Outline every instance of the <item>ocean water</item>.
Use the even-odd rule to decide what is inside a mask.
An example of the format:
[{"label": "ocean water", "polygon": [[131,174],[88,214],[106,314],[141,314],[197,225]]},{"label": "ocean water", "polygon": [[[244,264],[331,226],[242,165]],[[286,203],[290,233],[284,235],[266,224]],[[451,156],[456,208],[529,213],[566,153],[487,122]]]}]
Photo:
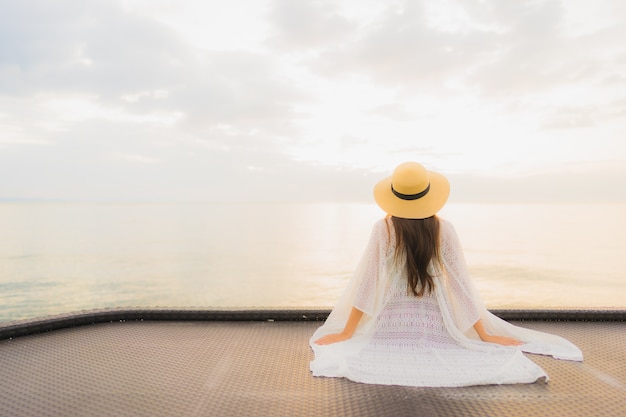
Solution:
[{"label": "ocean water", "polygon": [[[1,203],[0,208],[0,322],[87,309],[110,307],[331,307],[340,295],[364,249],[374,222],[385,215],[375,204],[332,203],[253,203],[140,204],[61,203]],[[440,214],[455,224],[472,276],[488,306],[500,308],[624,308],[626,304],[626,235],[625,204],[499,205],[449,203]]]}]

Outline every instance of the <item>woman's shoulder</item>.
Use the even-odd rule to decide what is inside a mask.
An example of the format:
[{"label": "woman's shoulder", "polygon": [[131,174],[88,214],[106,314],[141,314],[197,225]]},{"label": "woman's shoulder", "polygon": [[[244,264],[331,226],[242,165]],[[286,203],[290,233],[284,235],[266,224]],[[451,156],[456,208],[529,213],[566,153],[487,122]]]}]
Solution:
[{"label": "woman's shoulder", "polygon": [[386,216],[386,217],[381,218],[374,222],[374,223],[373,227],[375,228],[386,227],[386,225],[391,223],[391,221],[390,217]]},{"label": "woman's shoulder", "polygon": [[453,228],[453,224],[448,220],[440,216],[437,216],[438,219],[440,224],[440,227],[444,228]]},{"label": "woman's shoulder", "polygon": [[441,228],[454,229],[453,223],[450,221],[440,216],[436,216],[439,220],[440,226]]},{"label": "woman's shoulder", "polygon": [[372,229],[373,233],[379,233],[382,231],[388,231],[390,226],[391,227],[392,227],[392,223],[390,218],[388,217],[383,217],[376,221],[373,225]]},{"label": "woman's shoulder", "polygon": [[446,239],[450,237],[451,236],[456,236],[456,231],[454,226],[452,222],[439,216],[438,217],[440,225],[440,235],[442,239]]},{"label": "woman's shoulder", "polygon": [[389,217],[383,217],[375,222],[372,228],[372,235],[381,238],[388,240],[390,235],[394,235],[392,219]]}]

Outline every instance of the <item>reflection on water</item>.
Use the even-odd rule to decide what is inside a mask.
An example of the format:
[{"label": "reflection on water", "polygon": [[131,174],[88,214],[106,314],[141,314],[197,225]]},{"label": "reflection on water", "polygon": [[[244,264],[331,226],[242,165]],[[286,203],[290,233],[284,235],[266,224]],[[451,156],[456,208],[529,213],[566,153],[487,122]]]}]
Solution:
[{"label": "reflection on water", "polygon": [[[76,204],[0,204],[0,291],[3,296],[0,321],[85,309],[119,306],[132,307],[146,306],[197,307],[226,306],[331,306],[341,293],[367,242],[372,224],[384,214],[372,204]],[[449,204],[441,214],[453,221],[461,239],[471,271],[488,305],[524,307],[533,306],[614,306],[623,307],[626,284],[621,276],[626,263],[622,255],[626,249],[624,205],[532,205],[526,206]],[[592,227],[585,219],[594,218]]]}]

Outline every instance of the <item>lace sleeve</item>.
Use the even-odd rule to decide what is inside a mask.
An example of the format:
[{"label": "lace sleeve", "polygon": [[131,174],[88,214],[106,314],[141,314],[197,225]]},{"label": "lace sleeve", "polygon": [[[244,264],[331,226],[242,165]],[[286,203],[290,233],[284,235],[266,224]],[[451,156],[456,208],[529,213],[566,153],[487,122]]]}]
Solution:
[{"label": "lace sleeve", "polygon": [[479,308],[481,302],[471,280],[461,245],[454,228],[452,224],[442,219],[441,218],[440,239],[440,250],[441,258],[445,273],[444,277],[447,291],[451,298],[450,303],[453,311],[451,312],[460,330],[464,332],[473,326],[480,317]]},{"label": "lace sleeve", "polygon": [[377,298],[380,294],[381,286],[381,275],[385,269],[385,265],[389,251],[392,250],[391,245],[390,225],[384,218],[374,225],[367,247],[355,271],[355,275],[358,279],[359,284],[353,302],[354,307],[369,315],[373,315],[376,308]]}]

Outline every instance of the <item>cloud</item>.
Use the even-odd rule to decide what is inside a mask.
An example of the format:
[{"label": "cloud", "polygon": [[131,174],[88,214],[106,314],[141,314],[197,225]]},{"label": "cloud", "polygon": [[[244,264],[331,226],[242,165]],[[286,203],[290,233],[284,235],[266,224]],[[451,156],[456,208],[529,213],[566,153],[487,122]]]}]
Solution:
[{"label": "cloud", "polygon": [[626,98],[622,98],[614,99],[610,97],[607,99],[596,99],[593,103],[591,99],[582,99],[579,101],[575,101],[569,105],[557,106],[551,106],[542,119],[540,129],[567,129],[590,128],[622,121],[626,116]]},{"label": "cloud", "polygon": [[495,45],[492,59],[478,65],[468,78],[468,82],[477,84],[484,94],[498,97],[507,96],[530,95],[558,89],[561,85],[595,83],[600,79],[618,74],[623,71],[623,66],[616,66],[611,56],[624,52],[624,47],[615,41],[614,35],[606,36],[615,29],[604,29],[585,34],[570,33],[566,28],[567,16],[561,3],[550,1],[528,3],[511,18],[508,14],[501,22],[510,24],[506,31],[494,35]]},{"label": "cloud", "polygon": [[244,52],[211,52],[205,58],[206,62],[193,66],[193,70],[186,80],[170,91],[171,98],[168,102],[179,108],[183,108],[186,115],[186,123],[198,127],[213,126],[217,124],[224,125],[238,126],[240,130],[251,129],[258,129],[271,134],[284,134],[289,132],[295,117],[294,106],[306,96],[286,76],[282,75],[270,58],[263,55]]},{"label": "cloud", "polygon": [[160,159],[144,155],[136,154],[116,154],[115,157],[122,160],[128,161],[133,163],[148,164],[155,164],[163,162]]},{"label": "cloud", "polygon": [[[277,33],[275,43],[289,43],[314,52],[307,62],[309,67],[325,77],[335,77],[356,74],[367,76],[375,83],[411,89],[411,93],[418,91],[434,91],[442,95],[469,91],[496,99],[511,98],[545,92],[566,84],[592,82],[623,74],[625,64],[617,59],[626,52],[626,47],[618,41],[625,35],[623,25],[609,23],[582,34],[576,32],[564,3],[555,0],[506,2],[488,0],[484,1],[452,1],[448,7],[435,2],[423,1],[389,2],[387,8],[365,24],[355,24],[329,5],[322,14],[316,2],[275,2],[277,13],[285,20],[273,19]],[[332,30],[319,37],[311,27],[323,27],[330,17],[345,23],[340,30]],[[316,25],[284,24],[292,13],[296,17],[299,11],[308,16]],[[308,32],[315,42],[299,41]],[[597,15],[608,12],[594,9]]]},{"label": "cloud", "polygon": [[[424,163],[448,168],[450,172],[499,172],[497,163],[520,166],[520,172],[533,172],[535,166],[575,158],[560,152],[565,143],[579,158],[592,151],[594,161],[618,154],[623,147],[614,137],[623,137],[626,55],[624,25],[619,25],[619,9],[556,1],[405,1],[345,0],[259,1],[248,15],[238,18],[242,4],[173,2],[72,0],[0,2],[0,182],[2,195],[70,199],[140,199],[285,198],[356,199],[361,191],[368,196],[372,171],[407,159],[424,158]],[[592,146],[585,139],[587,134],[597,137]],[[223,15],[236,20],[231,23],[219,21]]]},{"label": "cloud", "polygon": [[[281,153],[281,142],[296,132],[294,107],[304,95],[282,71],[273,57],[262,52],[215,50],[199,50],[190,46],[173,29],[149,16],[127,12],[114,2],[60,0],[53,2],[23,1],[4,8],[0,18],[0,102],[0,125],[6,132],[0,142],[0,192],[2,197],[74,200],[192,200],[276,198],[276,192],[264,193],[263,188],[273,189],[270,171],[250,172],[248,166],[294,169]],[[232,188],[228,180],[244,184]],[[277,176],[283,182],[284,173]]]},{"label": "cloud", "polygon": [[133,153],[144,151],[141,147],[127,146],[128,153],[119,154],[116,147],[97,139],[87,144],[67,143],[48,148],[27,149],[23,147],[13,147],[0,153],[0,174],[3,198],[84,201],[313,201],[367,201],[370,195],[370,186],[374,179],[371,173],[365,170],[341,168],[293,160],[287,156],[271,151],[240,149],[197,149],[192,152],[188,149],[174,148],[152,149],[150,154]]},{"label": "cloud", "polygon": [[0,64],[2,71],[14,75],[0,84],[0,91],[11,94],[63,91],[86,92],[96,93],[100,96],[114,98],[130,89],[148,89],[154,84],[170,82],[178,77],[180,66],[190,52],[176,35],[165,26],[137,15],[125,13],[114,3],[89,0],[82,1],[66,0],[51,2],[26,1],[4,8],[0,23],[3,55]]},{"label": "cloud", "polygon": [[91,104],[106,108],[116,108],[129,114],[178,113],[184,115],[183,129],[202,131],[220,125],[236,126],[239,131],[258,130],[270,135],[287,134],[295,116],[292,108],[303,96],[270,56],[246,51],[207,51],[199,53],[188,45],[171,28],[152,19],[125,12],[112,2],[62,0],[55,2],[20,2],[18,6],[6,8],[0,23],[3,55],[0,61],[0,94],[20,96],[29,95],[35,99],[42,94],[68,96],[75,94],[92,97]]},{"label": "cloud", "polygon": [[354,41],[345,43],[329,49],[322,54],[317,65],[324,74],[356,72],[370,76],[376,81],[391,85],[416,86],[421,88],[434,87],[441,87],[446,78],[460,73],[461,64],[470,65],[482,51],[488,48],[489,38],[478,32],[470,34],[457,34],[435,29],[427,24],[425,10],[415,2],[407,2],[403,9],[390,8],[379,19],[360,30],[358,38]]},{"label": "cloud", "polygon": [[334,1],[322,0],[305,0],[301,1],[279,0],[273,0],[269,14],[269,23],[273,25],[273,33],[267,40],[268,45],[287,50],[308,50],[326,46],[354,31],[356,25],[347,18],[341,15],[338,10],[338,3]]},{"label": "cloud", "polygon": [[610,163],[578,163],[576,167],[561,167],[555,166],[553,171],[516,177],[496,176],[461,175],[455,174],[448,176],[452,185],[451,200],[459,202],[488,203],[584,203],[588,202],[621,203],[626,202],[626,172],[620,160]]},{"label": "cloud", "polygon": [[377,106],[369,111],[370,114],[391,119],[400,122],[412,121],[420,117],[425,117],[422,115],[420,115],[407,109],[407,107],[400,102],[391,102],[393,103],[388,103]]},{"label": "cloud", "polygon": [[542,123],[542,128],[547,129],[565,129],[585,127],[591,127],[595,125],[595,120],[594,113],[596,113],[595,109],[570,107],[568,108],[562,108],[555,111],[548,116]]}]

